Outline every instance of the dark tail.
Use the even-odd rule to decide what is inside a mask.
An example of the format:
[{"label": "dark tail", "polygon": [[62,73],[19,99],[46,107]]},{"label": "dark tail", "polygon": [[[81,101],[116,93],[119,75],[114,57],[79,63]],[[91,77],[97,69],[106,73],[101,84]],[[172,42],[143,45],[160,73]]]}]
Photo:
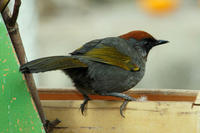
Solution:
[{"label": "dark tail", "polygon": [[41,58],[34,60],[22,65],[20,68],[20,71],[23,73],[35,73],[48,71],[55,70],[61,70],[65,69],[74,68],[87,67],[87,65],[81,62],[77,59],[73,58],[70,56],[54,56],[50,57]]}]

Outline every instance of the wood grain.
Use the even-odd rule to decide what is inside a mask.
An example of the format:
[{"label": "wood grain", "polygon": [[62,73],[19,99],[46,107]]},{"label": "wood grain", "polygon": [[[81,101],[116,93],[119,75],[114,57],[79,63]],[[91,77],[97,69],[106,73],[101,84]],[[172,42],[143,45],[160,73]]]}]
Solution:
[{"label": "wood grain", "polygon": [[199,124],[199,107],[195,108],[190,108],[192,107],[190,102],[133,102],[129,102],[127,107],[124,113],[125,118],[121,117],[119,111],[119,107],[122,102],[120,101],[108,101],[98,100],[90,101],[87,107],[86,115],[82,116],[79,108],[82,101],[76,100],[43,100],[42,102],[43,108],[48,119],[51,120],[58,118],[62,122],[54,129],[54,133],[101,133],[105,132],[110,133],[200,133]]},{"label": "wood grain", "polygon": [[42,101],[42,105],[48,120],[53,120],[57,118],[62,122],[54,128],[54,133],[101,133],[105,132],[112,133],[200,133],[200,110],[199,101],[200,95],[199,91],[189,90],[160,89],[136,89],[126,92],[128,94],[135,97],[147,96],[149,101],[141,102],[129,102],[124,113],[125,118],[121,117],[119,112],[119,108],[123,101],[106,101],[109,100],[121,100],[110,97],[105,97],[94,95],[92,97],[93,100],[88,102],[87,109],[85,115],[82,115],[80,111],[80,105],[82,102],[82,98],[81,94],[77,91],[73,89],[69,90],[65,89],[43,89],[45,88],[39,90],[39,94]]}]

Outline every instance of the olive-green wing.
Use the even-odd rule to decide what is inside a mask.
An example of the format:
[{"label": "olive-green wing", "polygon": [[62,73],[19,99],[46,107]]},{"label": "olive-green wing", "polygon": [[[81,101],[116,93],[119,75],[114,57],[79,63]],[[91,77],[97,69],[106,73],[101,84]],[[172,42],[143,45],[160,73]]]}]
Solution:
[{"label": "olive-green wing", "polygon": [[98,48],[94,48],[84,54],[85,57],[93,61],[99,62],[115,66],[117,66],[126,70],[131,71],[131,70],[134,71],[138,71],[139,69],[139,68],[136,64],[132,63],[131,62],[131,58],[128,56],[122,53],[115,48],[110,46],[107,46],[103,45],[102,47]]}]

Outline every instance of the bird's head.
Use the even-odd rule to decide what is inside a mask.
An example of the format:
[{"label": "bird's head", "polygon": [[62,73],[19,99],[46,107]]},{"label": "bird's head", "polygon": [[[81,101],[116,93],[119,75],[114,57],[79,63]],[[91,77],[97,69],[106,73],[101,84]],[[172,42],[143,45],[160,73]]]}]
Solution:
[{"label": "bird's head", "polygon": [[165,40],[158,40],[153,37],[153,36],[146,32],[142,31],[133,31],[131,32],[130,32],[126,34],[119,36],[121,38],[129,41],[134,40],[134,45],[138,45],[136,46],[140,47],[145,50],[147,55],[148,55],[148,54],[152,47],[153,48],[155,46],[156,46],[167,43],[169,42]]}]

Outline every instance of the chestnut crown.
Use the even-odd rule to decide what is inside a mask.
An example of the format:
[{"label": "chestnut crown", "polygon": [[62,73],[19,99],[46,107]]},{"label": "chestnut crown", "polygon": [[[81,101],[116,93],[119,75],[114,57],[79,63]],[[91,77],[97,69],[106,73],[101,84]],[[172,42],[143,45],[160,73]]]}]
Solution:
[{"label": "chestnut crown", "polygon": [[159,40],[155,39],[152,35],[144,31],[143,31],[135,30],[137,31],[132,31],[128,33],[124,34],[120,36],[119,37],[126,40],[135,39],[137,42],[138,40],[138,45],[145,49],[147,53],[149,52],[152,47],[163,44],[167,43],[170,41],[163,40]]}]

